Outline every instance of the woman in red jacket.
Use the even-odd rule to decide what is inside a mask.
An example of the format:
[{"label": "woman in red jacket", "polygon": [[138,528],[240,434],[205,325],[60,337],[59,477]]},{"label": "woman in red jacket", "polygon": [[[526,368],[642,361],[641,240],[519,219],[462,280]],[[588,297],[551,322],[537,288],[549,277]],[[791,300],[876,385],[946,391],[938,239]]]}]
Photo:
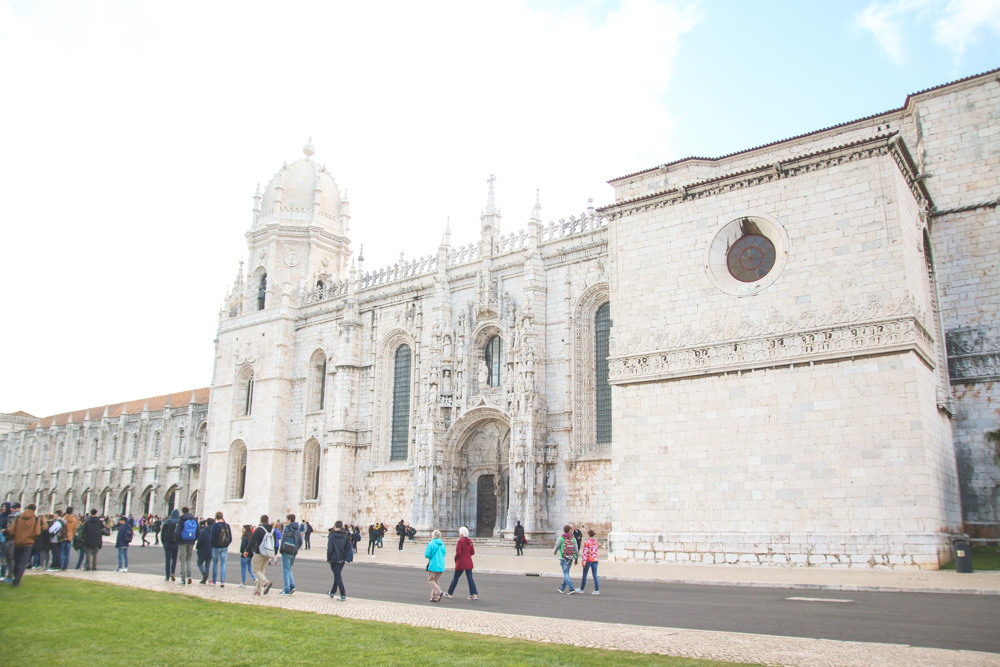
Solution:
[{"label": "woman in red jacket", "polygon": [[455,563],[455,569],[453,579],[449,587],[448,592],[443,595],[448,598],[453,598],[453,593],[463,572],[466,576],[469,585],[470,595],[468,599],[473,600],[478,600],[478,592],[473,577],[473,566],[472,557],[475,553],[474,546],[468,535],[468,528],[463,526],[459,528],[460,537],[456,547],[456,551],[454,559]]}]

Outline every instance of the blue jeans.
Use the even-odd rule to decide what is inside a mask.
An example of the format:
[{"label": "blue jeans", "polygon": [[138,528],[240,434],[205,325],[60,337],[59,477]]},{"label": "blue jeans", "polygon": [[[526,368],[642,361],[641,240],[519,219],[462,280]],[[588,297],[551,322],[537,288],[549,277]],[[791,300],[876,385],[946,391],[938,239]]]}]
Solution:
[{"label": "blue jeans", "polygon": [[178,555],[178,546],[176,543],[172,544],[164,543],[163,546],[165,557],[165,574],[168,579],[173,576],[174,576],[176,568]]},{"label": "blue jeans", "polygon": [[118,558],[118,565],[119,569],[128,569],[128,547],[117,548]]},{"label": "blue jeans", "polygon": [[68,540],[60,543],[61,552],[61,556],[60,560],[61,564],[61,569],[64,570],[68,569],[68,565],[70,561],[71,549],[71,541]]},{"label": "blue jeans", "polygon": [[61,569],[62,543],[52,544],[50,569]]},{"label": "blue jeans", "polygon": [[584,590],[586,586],[588,571],[591,571],[594,582],[595,590],[599,592],[599,583],[597,570],[598,562],[596,561],[589,561],[584,563],[584,566],[580,590]]},{"label": "blue jeans", "polygon": [[342,572],[345,562],[343,561],[335,561],[330,563],[331,569],[333,573],[334,577],[333,585],[330,591],[330,595],[333,596],[338,589],[340,596],[346,597],[346,592],[343,581]]},{"label": "blue jeans", "polygon": [[562,585],[559,588],[560,592],[565,592],[567,589],[571,591],[575,590],[569,574],[571,565],[573,561],[564,558],[559,560],[562,569],[563,579]]},{"label": "blue jeans", "polygon": [[291,592],[296,587],[292,573],[292,568],[295,558],[295,554],[281,554],[282,565],[283,583],[284,585],[283,592],[287,594]]},{"label": "blue jeans", "polygon": [[199,556],[197,560],[197,566],[203,577],[203,579],[207,579],[211,562],[211,558],[206,558]]},{"label": "blue jeans", "polygon": [[468,582],[471,595],[478,595],[477,589],[473,577],[472,570],[455,570],[454,573],[453,578],[448,590],[448,595],[452,595],[464,571]]},{"label": "blue jeans", "polygon": [[77,550],[79,555],[75,569],[79,570],[84,562],[85,554],[85,550],[82,548]]},{"label": "blue jeans", "polygon": [[256,581],[256,580],[252,573],[251,564],[252,556],[248,557],[241,556],[240,562],[241,566],[241,583],[245,585],[247,576],[249,574],[252,581]]},{"label": "blue jeans", "polygon": [[228,548],[224,547],[221,548],[213,548],[212,555],[212,574],[211,579],[212,583],[224,584],[226,576],[226,571]]}]

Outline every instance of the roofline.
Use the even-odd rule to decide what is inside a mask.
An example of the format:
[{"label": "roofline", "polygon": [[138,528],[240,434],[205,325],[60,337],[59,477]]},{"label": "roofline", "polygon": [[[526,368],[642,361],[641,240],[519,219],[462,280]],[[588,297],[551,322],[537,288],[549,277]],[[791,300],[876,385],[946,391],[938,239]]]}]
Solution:
[{"label": "roofline", "polygon": [[653,172],[685,162],[696,161],[716,162],[739,155],[770,147],[854,124],[869,121],[880,117],[898,113],[908,108],[914,98],[936,90],[967,82],[974,79],[1000,73],[1000,67],[990,70],[924,89],[908,95],[901,107],[881,112],[779,140],[744,149],[716,157],[690,156],[611,179],[607,183],[612,184],[644,174]]}]

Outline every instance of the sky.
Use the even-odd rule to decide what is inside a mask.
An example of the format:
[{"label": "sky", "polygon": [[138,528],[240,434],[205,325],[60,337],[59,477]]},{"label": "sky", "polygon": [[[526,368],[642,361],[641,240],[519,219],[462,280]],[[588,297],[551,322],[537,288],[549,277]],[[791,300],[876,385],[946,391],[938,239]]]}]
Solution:
[{"label": "sky", "polygon": [[583,2],[174,2],[0,0],[0,283],[7,286],[0,329],[0,412],[22,411],[41,416],[210,385],[219,308],[245,254],[255,187],[264,188],[283,163],[299,159],[308,140],[350,199],[352,252],[364,249],[366,271],[434,252],[449,219],[455,246],[476,240],[491,173],[505,233],[525,228],[538,190],[546,223],[613,202],[609,179],[693,155],[714,157],[899,107],[907,94],[1000,66],[1000,0],[876,0],[825,2],[731,0]]}]

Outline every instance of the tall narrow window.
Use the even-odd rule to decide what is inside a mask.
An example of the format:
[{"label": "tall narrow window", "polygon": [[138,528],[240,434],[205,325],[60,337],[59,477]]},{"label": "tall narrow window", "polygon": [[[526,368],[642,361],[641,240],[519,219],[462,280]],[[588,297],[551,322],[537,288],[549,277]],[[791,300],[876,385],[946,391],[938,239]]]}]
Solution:
[{"label": "tall narrow window", "polygon": [[243,498],[245,491],[247,460],[247,449],[243,441],[238,440],[231,445],[229,455],[228,492],[228,498],[234,500]]},{"label": "tall narrow window", "polygon": [[245,389],[245,394],[244,415],[251,416],[252,410],[254,383],[254,378],[251,373],[246,382]]},{"label": "tall narrow window", "polygon": [[319,390],[318,409],[323,410],[325,403],[325,389],[327,370],[327,361],[324,359],[321,366],[319,376]]},{"label": "tall narrow window", "polygon": [[493,336],[488,342],[485,349],[485,360],[488,370],[488,386],[493,387],[499,387],[501,380],[502,357],[503,353],[501,337],[497,336]]},{"label": "tall narrow window", "polygon": [[316,500],[319,496],[320,447],[316,440],[312,439],[305,445],[303,452],[303,495],[305,500]]},{"label": "tall narrow window", "polygon": [[595,372],[596,404],[595,408],[596,420],[596,441],[598,445],[605,445],[610,444],[612,436],[612,415],[611,390],[608,378],[609,339],[611,324],[609,303],[605,303],[598,308],[595,317]]},{"label": "tall narrow window", "polygon": [[178,442],[177,449],[175,455],[179,456],[183,454],[184,450],[185,430],[181,428],[178,435]]},{"label": "tall narrow window", "polygon": [[257,310],[263,310],[265,306],[267,279],[266,273],[261,276],[258,287],[257,306]]},{"label": "tall narrow window", "polygon": [[159,458],[160,454],[161,444],[161,436],[160,432],[156,432],[154,436],[154,441],[153,458]]},{"label": "tall narrow window", "polygon": [[408,453],[409,417],[410,395],[411,353],[409,346],[403,345],[396,350],[394,367],[390,451],[390,461],[406,460]]},{"label": "tall narrow window", "polygon": [[118,452],[118,438],[117,434],[112,437],[111,461],[117,460]]},{"label": "tall narrow window", "polygon": [[138,433],[133,434],[133,438],[131,454],[131,459],[136,459],[138,455],[138,437],[139,439]]}]

